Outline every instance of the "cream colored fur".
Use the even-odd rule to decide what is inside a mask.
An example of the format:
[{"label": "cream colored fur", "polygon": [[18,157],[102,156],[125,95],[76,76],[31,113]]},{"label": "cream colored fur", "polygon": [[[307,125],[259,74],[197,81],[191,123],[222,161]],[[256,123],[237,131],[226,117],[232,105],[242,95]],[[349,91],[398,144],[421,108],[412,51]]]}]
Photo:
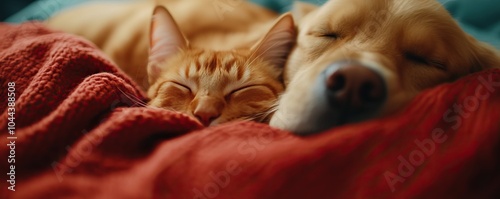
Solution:
[{"label": "cream colored fur", "polygon": [[302,128],[307,129],[312,122],[307,119],[313,114],[311,107],[315,100],[312,96],[313,85],[319,74],[330,64],[343,60],[351,60],[363,63],[380,73],[388,87],[388,98],[378,115],[383,116],[398,110],[416,95],[423,90],[445,82],[450,82],[468,74],[481,70],[493,67],[500,67],[500,59],[497,51],[467,35],[457,24],[443,7],[436,0],[330,0],[321,7],[305,4],[297,4],[294,15],[299,32],[296,46],[289,58],[285,75],[286,91],[282,97],[277,111],[271,121],[271,125],[292,131]]}]

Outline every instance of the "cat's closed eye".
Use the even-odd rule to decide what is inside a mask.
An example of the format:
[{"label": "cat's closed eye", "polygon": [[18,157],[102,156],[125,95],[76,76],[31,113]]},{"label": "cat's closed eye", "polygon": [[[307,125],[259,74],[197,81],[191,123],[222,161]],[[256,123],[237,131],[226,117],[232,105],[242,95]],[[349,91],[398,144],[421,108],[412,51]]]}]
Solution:
[{"label": "cat's closed eye", "polygon": [[270,99],[274,100],[276,96],[275,96],[273,91],[268,87],[263,85],[250,85],[233,90],[230,94],[226,96],[226,99],[231,100],[242,100],[247,102],[254,101],[265,101]]},{"label": "cat's closed eye", "polygon": [[182,90],[187,92],[192,93],[192,91],[190,87],[181,83],[173,81],[171,83],[176,87]]}]

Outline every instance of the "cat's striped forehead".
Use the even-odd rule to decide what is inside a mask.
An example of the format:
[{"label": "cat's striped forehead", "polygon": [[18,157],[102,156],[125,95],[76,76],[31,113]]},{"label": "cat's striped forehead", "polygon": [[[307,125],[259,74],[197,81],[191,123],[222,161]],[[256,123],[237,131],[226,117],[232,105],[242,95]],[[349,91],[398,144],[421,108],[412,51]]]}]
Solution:
[{"label": "cat's striped forehead", "polygon": [[180,76],[187,79],[195,77],[204,76],[218,76],[219,78],[224,77],[234,80],[246,81],[249,77],[250,73],[248,65],[252,63],[246,63],[252,60],[247,60],[247,57],[237,53],[229,52],[223,52],[199,51],[197,52],[190,52],[194,54],[188,55],[189,59],[185,60],[184,65],[180,67],[178,72]]}]

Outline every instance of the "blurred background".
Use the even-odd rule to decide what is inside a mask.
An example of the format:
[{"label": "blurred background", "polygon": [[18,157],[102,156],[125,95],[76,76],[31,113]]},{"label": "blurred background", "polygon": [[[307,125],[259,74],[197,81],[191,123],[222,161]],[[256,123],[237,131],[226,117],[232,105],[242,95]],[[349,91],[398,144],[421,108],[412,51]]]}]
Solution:
[{"label": "blurred background", "polygon": [[[459,23],[465,31],[482,41],[489,43],[500,50],[500,0],[439,0],[450,12]],[[91,1],[104,1],[102,0],[2,0],[0,8],[0,20],[4,22],[15,23],[21,23],[28,20],[45,20],[53,14],[63,9],[83,3]],[[258,4],[281,13],[291,10],[294,0],[249,0]],[[301,0],[318,5],[322,4],[327,0]],[[207,0],[210,1],[225,1],[223,0]],[[116,1],[129,1],[127,0],[113,0]],[[236,1],[234,0],[226,0],[229,1]]]}]

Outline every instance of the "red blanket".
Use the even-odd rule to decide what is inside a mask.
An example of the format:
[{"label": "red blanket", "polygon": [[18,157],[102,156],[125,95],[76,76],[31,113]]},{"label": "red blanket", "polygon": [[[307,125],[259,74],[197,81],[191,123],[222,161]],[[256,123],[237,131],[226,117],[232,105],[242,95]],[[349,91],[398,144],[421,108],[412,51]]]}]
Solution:
[{"label": "red blanket", "polygon": [[204,129],[195,121],[184,115],[166,110],[142,107],[140,102],[145,100],[144,95],[132,81],[121,72],[92,45],[83,39],[62,33],[54,33],[37,24],[24,24],[20,26],[0,24],[0,112],[1,140],[0,153],[1,161],[0,198],[194,198],[198,199],[223,198],[490,198],[500,195],[500,70],[490,70],[471,75],[451,84],[443,85],[425,92],[416,98],[407,109],[396,115],[359,124],[340,127],[314,136],[300,137],[260,124],[249,122],[236,122]]}]

